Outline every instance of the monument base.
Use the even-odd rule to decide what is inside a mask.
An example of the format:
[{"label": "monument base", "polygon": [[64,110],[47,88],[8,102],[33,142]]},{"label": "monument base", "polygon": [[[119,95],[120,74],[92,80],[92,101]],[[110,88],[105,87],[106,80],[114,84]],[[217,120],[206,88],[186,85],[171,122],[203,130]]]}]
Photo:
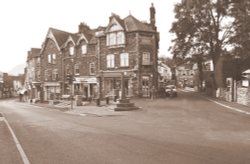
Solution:
[{"label": "monument base", "polygon": [[136,110],[140,108],[138,107],[136,107],[135,104],[130,102],[130,99],[121,99],[117,100],[120,102],[117,103],[117,107],[113,109],[116,111],[127,111]]}]

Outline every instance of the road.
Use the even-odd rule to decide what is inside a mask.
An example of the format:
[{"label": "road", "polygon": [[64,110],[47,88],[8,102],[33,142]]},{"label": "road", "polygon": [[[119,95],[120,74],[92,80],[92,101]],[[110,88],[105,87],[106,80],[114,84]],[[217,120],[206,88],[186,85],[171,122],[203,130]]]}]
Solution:
[{"label": "road", "polygon": [[[242,113],[231,111],[208,100],[197,94],[181,92],[177,98],[170,99],[166,98],[151,100],[139,99],[133,100],[137,106],[143,107],[141,110],[126,112],[122,115],[101,117],[91,116],[84,116],[68,114],[57,110],[43,108],[11,100],[7,101],[0,101],[0,111],[9,123],[13,130],[28,159],[31,164],[137,164],[226,164],[248,164],[250,160],[250,116]],[[17,149],[9,131],[3,121],[0,121],[0,145],[4,145],[0,150],[0,160],[7,164],[19,164],[23,163],[20,154]]]}]

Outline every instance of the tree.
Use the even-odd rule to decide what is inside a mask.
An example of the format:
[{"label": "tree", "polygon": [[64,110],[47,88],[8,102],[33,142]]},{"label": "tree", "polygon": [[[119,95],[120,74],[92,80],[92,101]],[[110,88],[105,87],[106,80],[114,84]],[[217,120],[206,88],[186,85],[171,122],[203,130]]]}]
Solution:
[{"label": "tree", "polygon": [[230,39],[229,41],[233,46],[233,50],[236,56],[242,58],[246,58],[250,57],[250,46],[249,48],[250,42],[250,1],[248,0],[242,0],[240,1],[234,1],[234,3],[230,11],[231,16],[235,18],[235,20],[233,26],[234,31],[233,35]]},{"label": "tree", "polygon": [[[191,58],[198,63],[198,66],[202,66],[201,62],[206,59],[211,59],[213,62],[215,72],[216,65],[219,59],[223,54],[223,50],[231,45],[229,41],[233,33],[233,28],[235,20],[230,13],[233,6],[230,0],[185,0],[180,3],[176,4],[175,9],[175,15],[176,21],[172,25],[170,32],[175,33],[176,37],[173,41],[173,45],[171,48],[174,58],[178,57],[183,59]],[[217,87],[215,78],[213,78],[213,89],[216,89]],[[198,69],[202,72],[202,68]]]}]

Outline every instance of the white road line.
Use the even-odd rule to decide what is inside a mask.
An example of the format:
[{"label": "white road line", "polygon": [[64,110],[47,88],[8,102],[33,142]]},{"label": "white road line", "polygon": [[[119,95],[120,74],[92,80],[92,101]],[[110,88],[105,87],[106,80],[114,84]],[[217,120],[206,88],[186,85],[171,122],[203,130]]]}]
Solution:
[{"label": "white road line", "polygon": [[15,143],[18,150],[20,154],[24,164],[30,164],[30,163],[22,147],[15,134],[8,122],[4,117],[3,119],[7,126],[9,130],[10,131]]},{"label": "white road line", "polygon": [[[227,105],[223,104],[219,102],[206,97],[201,95],[202,97],[214,103],[229,109],[237,112],[245,114],[250,115],[250,112],[248,112],[241,110],[237,108],[231,107]],[[183,90],[184,92],[188,92],[189,91]]]},{"label": "white road line", "polygon": [[241,110],[237,108],[231,107],[229,106],[216,101],[208,98],[206,97],[205,96],[206,99],[214,103],[229,109],[234,111],[249,115],[250,115],[250,112],[248,112]]}]

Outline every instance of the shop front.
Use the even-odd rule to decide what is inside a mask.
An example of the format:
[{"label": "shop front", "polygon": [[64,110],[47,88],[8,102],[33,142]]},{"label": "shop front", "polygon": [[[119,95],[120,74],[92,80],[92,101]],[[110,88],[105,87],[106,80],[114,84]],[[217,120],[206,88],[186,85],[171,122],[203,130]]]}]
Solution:
[{"label": "shop front", "polygon": [[97,81],[96,77],[89,76],[86,76],[82,77],[76,77],[74,82],[73,83],[73,95],[79,95],[83,96],[84,99],[87,99],[92,98],[97,96]]},{"label": "shop front", "polygon": [[132,71],[124,72],[125,71],[121,72],[114,72],[104,71],[106,72],[102,72],[102,73],[99,78],[100,78],[99,83],[102,83],[101,91],[100,91],[103,96],[116,96],[117,98],[121,97],[121,83],[122,85],[121,79],[123,73],[124,79],[124,85],[125,93],[126,97],[132,97],[134,94],[134,89],[135,87],[133,86],[135,82],[135,76],[133,72]]},{"label": "shop front", "polygon": [[43,97],[45,101],[54,100],[60,99],[61,87],[60,83],[58,82],[45,82],[43,85]]}]

